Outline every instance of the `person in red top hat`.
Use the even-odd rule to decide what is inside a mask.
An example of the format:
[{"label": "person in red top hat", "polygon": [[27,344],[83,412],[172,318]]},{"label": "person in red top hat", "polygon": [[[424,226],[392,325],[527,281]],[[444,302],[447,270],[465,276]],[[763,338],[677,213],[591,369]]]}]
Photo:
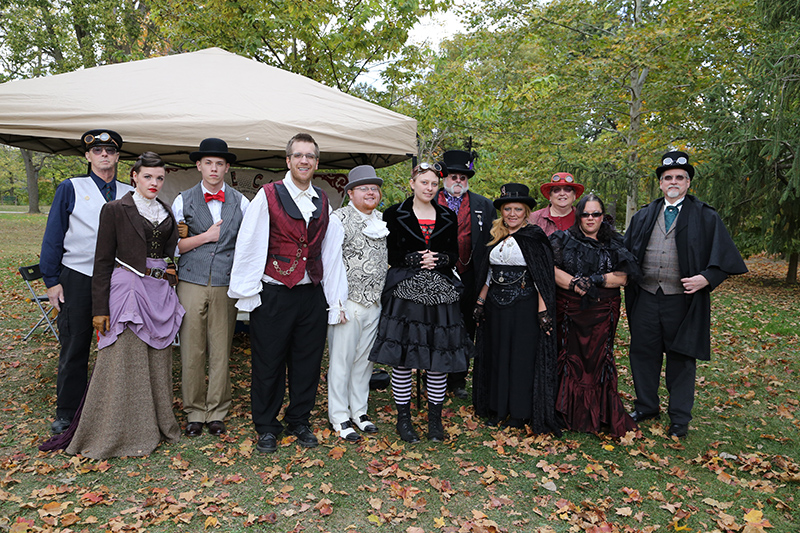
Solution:
[{"label": "person in red top hat", "polygon": [[[195,162],[202,179],[197,185],[179,194],[173,202],[172,209],[180,226],[178,296],[187,313],[180,330],[182,373],[182,397],[187,420],[185,434],[190,437],[199,436],[206,424],[210,434],[218,436],[226,432],[224,421],[231,403],[231,388],[229,366],[229,358],[236,317],[235,301],[227,296],[234,249],[240,225],[249,202],[240,192],[225,184],[224,178],[231,164],[236,161],[236,155],[228,151],[227,142],[216,138],[208,138],[201,142],[198,151],[190,153],[190,159]],[[208,384],[206,384],[206,365],[208,365]]]},{"label": "person in red top hat", "polygon": [[548,236],[557,231],[562,231],[572,227],[575,221],[575,210],[572,204],[584,193],[584,186],[576,182],[572,174],[565,172],[558,172],[551,177],[550,181],[541,185],[540,189],[543,196],[549,201],[549,205],[532,213],[529,218],[529,222],[542,228]]}]

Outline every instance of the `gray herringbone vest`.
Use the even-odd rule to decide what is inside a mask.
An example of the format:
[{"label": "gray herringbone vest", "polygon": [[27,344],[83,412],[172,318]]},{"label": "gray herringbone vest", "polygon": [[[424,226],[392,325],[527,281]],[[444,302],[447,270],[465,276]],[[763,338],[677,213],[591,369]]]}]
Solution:
[{"label": "gray herringbone vest", "polygon": [[660,287],[665,295],[683,294],[684,289],[680,281],[678,254],[675,239],[677,218],[668,232],[665,231],[664,213],[658,215],[657,219],[647,246],[642,266],[643,276],[640,287],[654,295]]},{"label": "gray herringbone vest", "polygon": [[[242,194],[228,185],[225,191],[225,201],[222,206],[221,213],[222,224],[219,241],[202,245],[181,255],[179,259],[179,280],[206,286],[210,281],[212,286],[225,286],[229,285],[235,245],[242,218],[241,205]],[[184,220],[189,227],[189,236],[197,235],[206,231],[213,223],[213,219],[204,199],[201,186],[199,182],[195,187],[182,192]]]}]

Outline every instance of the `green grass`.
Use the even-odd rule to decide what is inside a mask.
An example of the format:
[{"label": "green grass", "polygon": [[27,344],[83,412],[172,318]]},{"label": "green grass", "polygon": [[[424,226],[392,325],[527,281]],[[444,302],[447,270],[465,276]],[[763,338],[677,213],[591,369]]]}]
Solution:
[{"label": "green grass", "polygon": [[[515,430],[492,431],[475,418],[468,403],[448,398],[444,412],[450,439],[444,444],[405,445],[396,436],[389,392],[373,393],[370,412],[382,431],[361,446],[341,445],[327,427],[325,383],[323,378],[312,418],[322,446],[306,451],[285,438],[276,454],[262,455],[253,450],[255,436],[249,416],[249,343],[245,335],[236,334],[232,365],[234,400],[226,438],[201,437],[159,447],[150,457],[90,461],[60,453],[41,454],[35,447],[45,439],[54,409],[58,345],[42,331],[26,343],[20,340],[36,317],[16,270],[20,264],[36,263],[45,217],[22,215],[0,215],[3,240],[0,283],[0,530],[33,530],[186,531],[360,531],[742,531],[751,519],[750,531],[761,531],[758,520],[767,520],[775,533],[800,531],[800,436],[798,336],[800,289],[782,284],[785,264],[763,257],[748,262],[755,271],[724,283],[713,295],[713,359],[699,364],[697,396],[689,439],[678,442],[663,437],[667,420],[643,423],[640,436],[629,442],[594,435],[566,433],[561,438],[530,436]],[[630,407],[632,388],[627,361],[628,326],[623,319],[618,332],[617,351],[621,393]],[[181,423],[179,356],[174,359],[175,410]],[[424,412],[414,418],[424,434]]]}]

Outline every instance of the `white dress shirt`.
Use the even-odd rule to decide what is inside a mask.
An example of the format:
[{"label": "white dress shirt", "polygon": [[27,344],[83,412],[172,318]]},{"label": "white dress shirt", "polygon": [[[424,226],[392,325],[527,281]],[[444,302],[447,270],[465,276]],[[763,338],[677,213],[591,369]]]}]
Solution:
[{"label": "white dress shirt", "polygon": [[[184,218],[183,209],[184,204],[182,194],[178,194],[173,202],[172,207],[173,214],[177,223],[181,223],[185,222]],[[215,199],[207,202],[206,204],[211,214],[212,219],[215,224],[221,220],[221,211],[223,202]],[[239,205],[243,215],[245,214],[250,202],[243,194]],[[201,180],[200,186],[203,194],[213,194],[204,185]],[[176,258],[180,256],[179,248],[176,245],[175,256]],[[224,182],[221,191],[226,191],[226,185]]]},{"label": "white dress shirt", "polygon": [[[262,187],[252,201],[243,218],[236,244],[229,288],[228,296],[237,300],[236,307],[241,311],[250,312],[261,304],[260,293],[262,289],[262,281],[269,284],[282,284],[282,282],[264,274],[268,254],[270,227],[270,218],[268,200]],[[334,273],[337,256],[341,262],[341,241],[336,245],[327,232],[322,241],[323,289],[328,285],[334,285],[330,277]],[[302,191],[293,182],[288,171],[282,182],[300,211],[308,225],[312,211],[307,212],[307,207],[302,205],[318,195],[311,185],[307,191]],[[326,298],[330,307],[341,307],[344,300],[338,301],[326,290]],[[311,280],[306,270],[300,284],[310,284]],[[329,204],[329,216],[331,211]]]}]

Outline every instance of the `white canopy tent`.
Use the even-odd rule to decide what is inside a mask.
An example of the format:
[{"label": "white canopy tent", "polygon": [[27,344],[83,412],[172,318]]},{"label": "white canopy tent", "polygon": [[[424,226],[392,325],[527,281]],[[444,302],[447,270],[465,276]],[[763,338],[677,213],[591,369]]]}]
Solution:
[{"label": "white canopy tent", "polygon": [[321,147],[320,169],[348,169],[361,164],[383,167],[405,160],[416,151],[416,120],[328,87],[307,78],[239,56],[218,48],[211,48],[196,52],[103,66],[41,78],[10,81],[0,85],[0,142],[32,150],[69,155],[83,155],[79,138],[85,131],[96,128],[108,128],[119,132],[124,140],[122,158],[130,159],[147,150],[158,152],[166,161],[179,165],[193,165],[188,157],[205,137],[223,138],[238,158],[237,165],[262,169],[285,169],[285,144],[295,133],[310,133]]}]

